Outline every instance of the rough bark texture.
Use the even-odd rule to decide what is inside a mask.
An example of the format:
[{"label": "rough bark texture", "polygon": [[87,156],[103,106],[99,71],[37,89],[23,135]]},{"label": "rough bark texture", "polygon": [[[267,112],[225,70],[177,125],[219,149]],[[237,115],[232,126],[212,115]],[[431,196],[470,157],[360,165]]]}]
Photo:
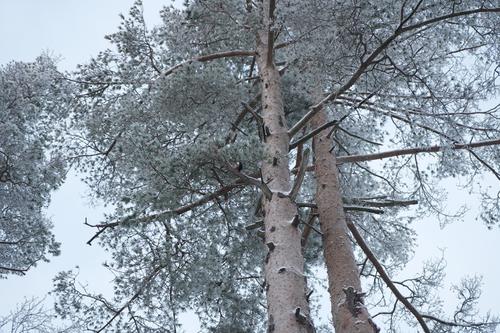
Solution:
[{"label": "rough bark texture", "polygon": [[264,221],[266,237],[265,241],[268,249],[265,266],[266,287],[268,310],[268,332],[281,333],[303,333],[310,332],[309,310],[305,295],[304,259],[301,250],[301,235],[299,230],[293,222],[297,215],[297,209],[295,203],[287,196],[292,187],[290,177],[288,151],[289,142],[281,92],[281,81],[279,73],[272,61],[272,55],[268,55],[268,41],[272,36],[268,29],[272,15],[272,2],[264,1],[264,29],[259,34],[257,40],[257,62],[261,79],[262,91],[262,102],[264,159],[262,165],[262,173],[263,179],[272,192],[272,197],[265,199],[264,210],[265,214]]},{"label": "rough bark texture", "polygon": [[[348,229],[344,213],[335,154],[330,151],[332,142],[327,136],[329,131],[323,131],[313,138],[313,147],[315,159],[315,174],[317,186],[316,199],[319,215],[320,226],[323,234],[323,241],[324,255],[327,268],[330,297],[332,309],[332,315],[336,333],[376,333],[377,329],[362,302],[361,287],[358,269],[354,257],[352,245],[348,236]],[[321,109],[311,120],[312,127],[316,128],[326,123],[327,119],[325,111]]]}]

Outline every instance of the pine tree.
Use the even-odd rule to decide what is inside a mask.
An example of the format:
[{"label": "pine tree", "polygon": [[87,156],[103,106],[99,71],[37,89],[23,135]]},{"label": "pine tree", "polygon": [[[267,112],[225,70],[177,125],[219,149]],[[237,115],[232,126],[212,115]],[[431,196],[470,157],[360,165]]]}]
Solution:
[{"label": "pine tree", "polygon": [[[438,283],[443,267],[430,264],[419,277],[401,284],[411,295],[405,298],[389,276],[406,264],[414,241],[410,221],[430,210],[441,213],[432,182],[453,175],[475,178],[478,169],[491,172],[498,178],[498,107],[483,111],[478,103],[497,94],[499,18],[500,6],[494,1],[386,1],[380,2],[332,1],[237,1],[199,0],[186,2],[184,10],[165,8],[162,12],[163,24],[148,31],[138,1],[115,34],[106,37],[116,46],[79,68],[72,79],[82,88],[72,120],[75,140],[68,149],[77,157],[96,196],[115,206],[115,211],[97,229],[89,244],[97,240],[113,253],[114,262],[106,264],[116,273],[114,300],[79,289],[73,272],[62,272],[56,279],[57,309],[62,316],[79,316],[84,326],[93,331],[175,332],[179,326],[178,315],[185,309],[194,309],[209,332],[311,332],[315,331],[306,278],[321,263],[319,253],[323,250],[328,272],[333,321],[336,332],[377,332],[379,328],[369,313],[370,303],[386,306],[389,319],[402,318],[428,332],[493,332],[495,318],[478,318],[471,305],[478,299],[478,281],[466,279],[461,287],[463,303],[449,320],[429,290]],[[485,192],[483,219],[493,226],[498,214],[498,199]],[[436,153],[437,161],[424,167],[418,157],[420,153]],[[382,168],[372,168],[365,162],[389,158]],[[407,206],[419,204],[412,219],[404,216]],[[367,297],[361,289],[363,276],[371,279]],[[318,217],[321,231],[313,225]],[[385,212],[383,218],[373,216]]]}]

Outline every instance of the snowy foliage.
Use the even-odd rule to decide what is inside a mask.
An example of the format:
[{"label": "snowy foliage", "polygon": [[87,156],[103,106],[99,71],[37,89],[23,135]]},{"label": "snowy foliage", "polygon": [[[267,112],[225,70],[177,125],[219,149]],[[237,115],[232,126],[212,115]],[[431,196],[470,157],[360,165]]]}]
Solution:
[{"label": "snowy foliage", "polygon": [[6,316],[0,318],[0,329],[2,332],[19,333],[73,333],[81,332],[80,328],[74,325],[63,323],[59,321],[56,325],[56,317],[53,309],[48,308],[44,306],[44,299],[30,298],[32,299],[25,299],[13,310]]},{"label": "snowy foliage", "polygon": [[67,113],[65,99],[71,97],[68,86],[61,78],[61,74],[57,72],[54,62],[48,56],[42,56],[32,63],[13,62],[0,68],[0,252],[0,278],[10,273],[22,274],[41,260],[47,261],[49,255],[59,255],[59,246],[51,232],[51,224],[43,212],[50,200],[50,192],[60,185],[66,174],[66,164],[60,153],[61,135]]}]

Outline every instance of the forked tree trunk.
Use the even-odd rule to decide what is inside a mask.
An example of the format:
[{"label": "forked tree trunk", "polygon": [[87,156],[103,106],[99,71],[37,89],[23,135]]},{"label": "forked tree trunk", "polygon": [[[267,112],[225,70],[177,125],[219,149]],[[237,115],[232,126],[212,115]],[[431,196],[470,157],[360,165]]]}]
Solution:
[{"label": "forked tree trunk", "polygon": [[294,221],[297,215],[297,206],[287,195],[292,188],[289,166],[288,150],[289,144],[281,91],[281,78],[272,60],[272,54],[267,53],[273,48],[268,46],[269,39],[274,38],[268,31],[273,10],[269,11],[270,1],[264,1],[263,22],[265,28],[258,34],[257,43],[257,63],[261,80],[262,104],[264,158],[262,162],[262,175],[264,181],[272,192],[271,198],[265,198],[264,210],[265,240],[268,250],[265,266],[265,272],[268,312],[268,332],[279,333],[303,333],[310,332],[309,310],[305,294],[304,260],[301,250],[301,234]]},{"label": "forked tree trunk", "polygon": [[[313,138],[313,150],[315,158],[316,196],[316,201],[318,208],[320,225],[323,236],[323,242],[324,256],[327,268],[329,289],[333,320],[336,333],[374,333],[378,331],[370,317],[363,303],[359,273],[354,257],[352,245],[348,236],[348,229],[344,212],[338,172],[336,165],[336,158],[334,152],[330,152],[332,143],[328,137],[328,131],[323,131]],[[316,128],[326,123],[327,119],[326,113],[323,108],[311,120],[312,127]]]}]

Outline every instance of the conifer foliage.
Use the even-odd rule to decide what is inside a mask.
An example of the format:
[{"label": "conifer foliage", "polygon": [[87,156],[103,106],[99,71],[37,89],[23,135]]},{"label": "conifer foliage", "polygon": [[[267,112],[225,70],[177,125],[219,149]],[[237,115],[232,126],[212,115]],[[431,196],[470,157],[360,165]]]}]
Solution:
[{"label": "conifer foliage", "polygon": [[4,277],[8,274],[22,275],[39,261],[48,261],[49,255],[59,255],[59,244],[55,240],[51,230],[51,222],[43,215],[43,210],[49,203],[51,191],[58,187],[64,179],[66,171],[66,162],[60,153],[61,135],[67,114],[66,106],[71,97],[70,86],[62,80],[62,76],[57,70],[53,60],[47,56],[39,56],[34,63],[13,62],[0,67],[0,252],[0,277]]}]

